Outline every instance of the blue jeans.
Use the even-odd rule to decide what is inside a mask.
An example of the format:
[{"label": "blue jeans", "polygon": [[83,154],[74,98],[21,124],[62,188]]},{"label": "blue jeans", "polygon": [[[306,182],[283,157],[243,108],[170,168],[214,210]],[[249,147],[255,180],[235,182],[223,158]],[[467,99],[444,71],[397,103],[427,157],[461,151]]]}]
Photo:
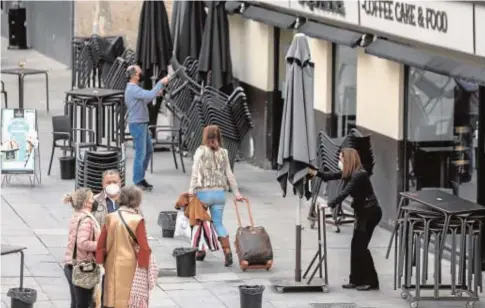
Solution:
[{"label": "blue jeans", "polygon": [[220,190],[214,190],[200,191],[196,194],[199,200],[203,203],[208,205],[215,229],[217,233],[218,237],[224,237],[228,235],[227,231],[223,224],[223,214],[225,203],[225,193],[222,189]]},{"label": "blue jeans", "polygon": [[151,137],[148,130],[148,123],[129,123],[129,130],[133,140],[135,151],[133,167],[133,180],[134,184],[138,184],[145,179],[145,171],[146,171],[153,152],[153,147]]}]

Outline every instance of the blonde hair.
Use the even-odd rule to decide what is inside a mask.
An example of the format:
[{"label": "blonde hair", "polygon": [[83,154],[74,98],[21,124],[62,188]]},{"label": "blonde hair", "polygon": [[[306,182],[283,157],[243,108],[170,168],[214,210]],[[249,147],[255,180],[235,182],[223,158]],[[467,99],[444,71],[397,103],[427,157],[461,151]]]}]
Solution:
[{"label": "blonde hair", "polygon": [[341,150],[341,155],[343,162],[342,178],[349,178],[352,174],[354,171],[362,169],[362,165],[361,161],[360,156],[356,150],[352,148],[345,148]]},{"label": "blonde hair", "polygon": [[143,194],[141,189],[134,185],[130,185],[122,188],[120,193],[119,202],[120,200],[120,205],[135,209],[139,207],[141,205],[142,199]]},{"label": "blonde hair", "polygon": [[71,204],[71,205],[75,210],[79,210],[83,208],[87,200],[93,195],[92,191],[88,188],[80,188],[74,192],[64,195],[63,203],[67,204]]},{"label": "blonde hair", "polygon": [[[203,133],[202,144],[213,149],[214,150],[218,150],[221,146],[222,148],[222,139],[221,132],[218,126],[216,125],[209,125],[204,128]],[[214,144],[214,141],[217,141],[217,145]]]}]

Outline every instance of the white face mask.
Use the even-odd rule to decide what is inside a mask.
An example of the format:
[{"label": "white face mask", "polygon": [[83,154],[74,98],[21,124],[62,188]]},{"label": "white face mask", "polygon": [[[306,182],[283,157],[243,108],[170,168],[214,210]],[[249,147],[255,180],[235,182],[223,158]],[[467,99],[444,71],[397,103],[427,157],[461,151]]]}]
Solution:
[{"label": "white face mask", "polygon": [[120,187],[116,184],[110,184],[105,188],[105,192],[108,196],[113,197],[117,196],[120,192]]},{"label": "white face mask", "polygon": [[340,159],[338,163],[338,167],[341,171],[342,169],[343,171],[344,167],[343,163]]}]

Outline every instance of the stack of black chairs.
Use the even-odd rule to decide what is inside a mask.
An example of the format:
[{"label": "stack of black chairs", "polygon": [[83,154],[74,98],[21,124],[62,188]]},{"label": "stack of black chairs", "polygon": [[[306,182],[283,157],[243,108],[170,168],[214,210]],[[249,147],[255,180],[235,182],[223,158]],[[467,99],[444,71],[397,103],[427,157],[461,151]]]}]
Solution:
[{"label": "stack of black chairs", "polygon": [[204,87],[201,99],[196,101],[199,113],[199,116],[203,126],[212,125],[216,125],[220,128],[223,139],[223,145],[228,150],[231,163],[233,165],[240,146],[240,142],[253,126],[244,91],[241,87],[237,87],[229,96],[211,87]]},{"label": "stack of black chairs", "polygon": [[75,189],[81,188],[83,187],[91,189],[94,193],[98,193],[103,190],[102,183],[102,175],[105,171],[114,169],[120,173],[122,187],[125,183],[125,176],[126,172],[125,163],[126,158],[123,144],[120,149],[113,151],[98,151],[86,150],[82,154],[79,147],[76,148],[76,166],[75,185]]},{"label": "stack of black chairs", "polygon": [[[363,136],[357,129],[352,129],[347,137],[341,138],[331,138],[323,131],[319,131],[317,143],[318,147],[317,161],[321,171],[339,172],[338,162],[341,149],[346,148],[353,148],[358,152],[364,169],[372,176],[375,160],[370,136]],[[342,209],[342,205],[340,203],[334,210],[332,214],[326,216],[332,219],[328,222],[336,226],[336,232],[340,232],[340,224],[354,223],[354,215],[347,213]],[[345,186],[345,181],[341,180],[334,180],[326,182],[325,191],[328,199],[333,199],[342,191]],[[313,188],[314,192],[319,193],[321,188],[322,181],[316,181]],[[309,214],[309,218],[313,221],[316,216],[316,209],[312,207]],[[312,227],[315,225],[312,222]]]},{"label": "stack of black chairs", "polygon": [[107,73],[102,75],[102,81],[105,88],[120,90],[124,90],[126,86],[127,80],[126,75],[126,71],[129,66],[135,64],[135,52],[130,49],[126,49],[121,56],[117,57],[111,65]]},{"label": "stack of black chairs", "polygon": [[[96,34],[89,37],[75,37],[72,42],[73,71],[72,69],[72,89],[96,88],[96,92],[102,92],[98,89],[115,90],[123,90],[126,86],[126,68],[135,63],[135,52],[125,48],[122,36],[102,37]],[[73,95],[66,96],[65,109],[65,114],[70,116],[74,128],[86,128],[94,129],[98,136],[106,137],[106,141],[110,148],[112,140],[118,148],[126,135],[126,114],[123,95],[115,95],[103,98],[102,105],[94,95]],[[98,125],[101,118],[102,125]]]},{"label": "stack of black chairs", "polygon": [[84,88],[90,85],[92,81],[91,79],[93,75],[94,67],[92,57],[91,48],[91,44],[88,37],[75,37],[72,42],[72,66],[71,88]]},{"label": "stack of black chairs", "polygon": [[198,64],[196,59],[188,57],[180,68],[184,70],[183,77],[172,78],[167,88],[167,93],[164,99],[166,106],[176,115],[177,119],[180,123],[184,138],[184,149],[183,150],[193,154],[201,144],[203,128],[208,125],[219,125],[223,139],[223,146],[228,149],[231,166],[233,166],[239,150],[241,142],[253,126],[246,96],[242,88],[238,87],[229,95],[209,86],[204,86],[197,83]]},{"label": "stack of black chairs", "polygon": [[102,82],[110,71],[112,66],[118,57],[122,56],[125,51],[124,41],[121,36],[102,37],[95,34],[90,37],[74,37],[72,41],[72,78],[71,88],[101,87]]}]

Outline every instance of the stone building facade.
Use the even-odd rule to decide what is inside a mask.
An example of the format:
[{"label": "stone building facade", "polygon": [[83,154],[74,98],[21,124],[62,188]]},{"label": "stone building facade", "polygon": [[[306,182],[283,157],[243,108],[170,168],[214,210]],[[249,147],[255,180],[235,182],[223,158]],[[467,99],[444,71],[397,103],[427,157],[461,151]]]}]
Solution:
[{"label": "stone building facade", "polygon": [[[74,36],[89,36],[94,33],[98,33],[103,36],[116,35],[123,35],[125,39],[125,44],[130,48],[136,48],[137,34],[140,14],[143,0],[129,1],[111,1],[101,0],[95,1],[79,0],[75,1],[74,8],[75,23],[74,28]],[[169,19],[171,18],[172,6],[172,1],[164,1]]]}]

